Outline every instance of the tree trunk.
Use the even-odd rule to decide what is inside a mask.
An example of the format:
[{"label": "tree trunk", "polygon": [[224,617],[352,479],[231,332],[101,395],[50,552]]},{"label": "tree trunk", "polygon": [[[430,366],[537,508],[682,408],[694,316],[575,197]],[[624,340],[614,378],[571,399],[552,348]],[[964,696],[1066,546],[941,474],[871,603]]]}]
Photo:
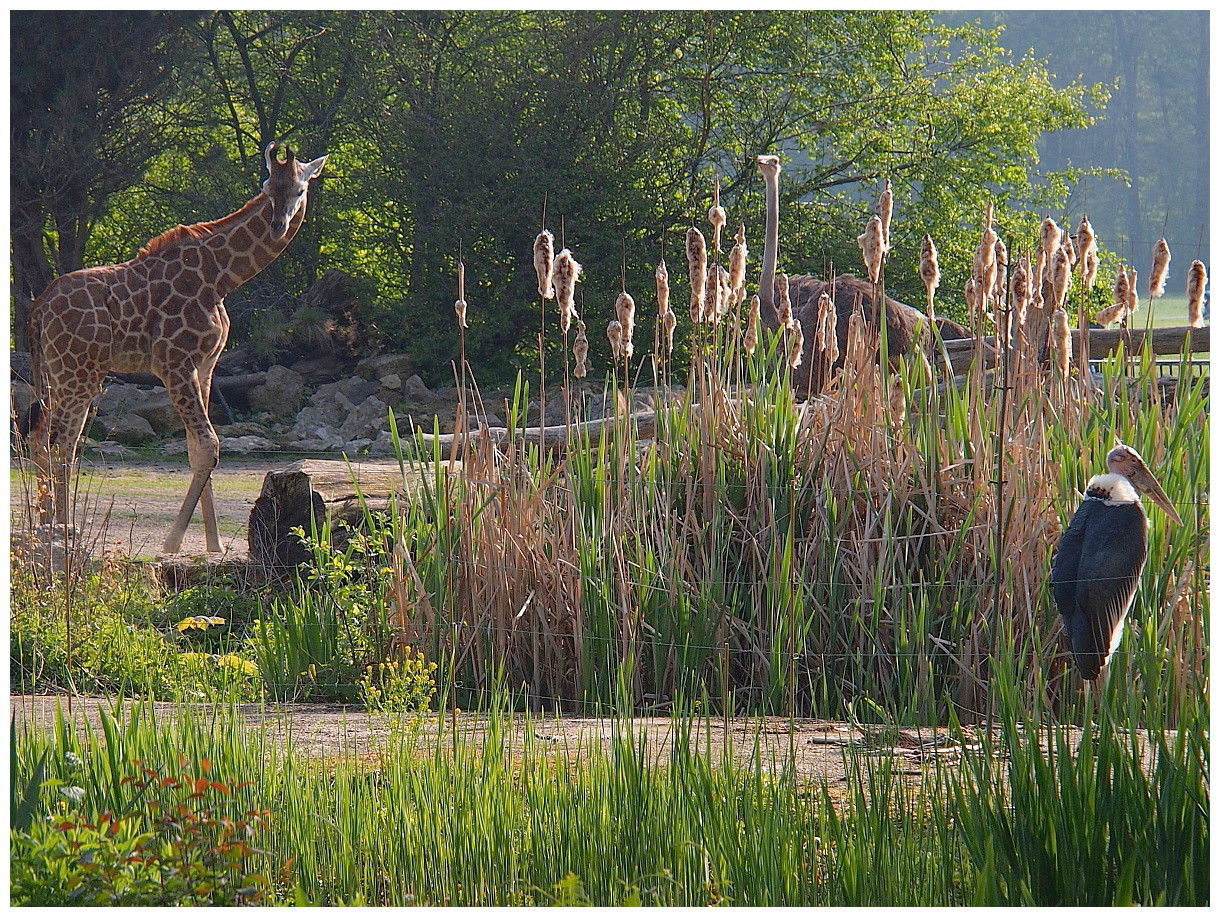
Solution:
[{"label": "tree trunk", "polygon": [[[302,460],[267,473],[260,495],[255,502],[249,519],[248,540],[252,560],[279,569],[293,568],[309,560],[312,555],[292,530],[299,527],[307,536],[329,524],[331,550],[342,550],[347,544],[352,532],[364,528],[365,512],[386,513],[390,510],[392,494],[400,500],[422,488],[425,480],[433,482],[446,473],[450,465],[411,464],[402,468],[393,460],[355,464],[340,461]],[[459,461],[452,466],[456,470],[462,466]]]}]

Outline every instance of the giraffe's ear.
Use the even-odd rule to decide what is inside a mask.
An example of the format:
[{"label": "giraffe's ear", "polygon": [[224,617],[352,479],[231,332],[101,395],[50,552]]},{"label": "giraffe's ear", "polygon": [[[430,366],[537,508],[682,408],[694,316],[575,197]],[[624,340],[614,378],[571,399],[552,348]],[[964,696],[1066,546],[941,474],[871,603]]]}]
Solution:
[{"label": "giraffe's ear", "polygon": [[320,173],[328,157],[326,154],[302,166],[300,172],[301,176],[305,181],[309,181],[317,177]]}]

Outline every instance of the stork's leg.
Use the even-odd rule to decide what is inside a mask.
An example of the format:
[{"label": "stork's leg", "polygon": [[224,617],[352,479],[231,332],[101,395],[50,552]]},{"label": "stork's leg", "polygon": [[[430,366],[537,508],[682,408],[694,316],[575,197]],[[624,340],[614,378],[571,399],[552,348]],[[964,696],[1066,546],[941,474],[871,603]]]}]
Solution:
[{"label": "stork's leg", "polygon": [[182,419],[186,430],[189,458],[192,475],[185,499],[163,545],[163,553],[172,554],[180,550],[187,526],[194,511],[206,490],[207,496],[203,508],[208,552],[216,552],[220,550],[214,505],[211,494],[210,479],[219,457],[219,440],[208,418],[198,378],[193,369],[190,373],[163,379],[172,402]]}]

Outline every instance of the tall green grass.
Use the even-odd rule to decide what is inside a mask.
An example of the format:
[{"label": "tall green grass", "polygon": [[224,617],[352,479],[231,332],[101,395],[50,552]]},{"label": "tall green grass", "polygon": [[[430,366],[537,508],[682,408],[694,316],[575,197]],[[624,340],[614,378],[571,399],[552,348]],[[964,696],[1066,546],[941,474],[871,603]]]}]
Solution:
[{"label": "tall green grass", "polygon": [[269,812],[241,868],[275,879],[271,898],[287,902],[454,905],[570,904],[735,905],[1204,904],[1209,899],[1206,704],[1192,704],[1182,732],[1138,735],[1103,719],[1077,737],[1044,725],[1010,703],[1008,696],[994,738],[963,746],[961,763],[927,764],[922,781],[910,782],[896,758],[847,754],[844,787],[806,783],[784,753],[773,760],[758,747],[744,760],[716,750],[708,739],[719,723],[683,714],[675,719],[673,750],[662,756],[628,720],[614,721],[608,746],[568,747],[534,739],[539,720],[495,706],[483,725],[449,732],[396,732],[380,744],[320,760],[290,740],[282,746],[266,728],[244,730],[234,709],[181,708],[159,717],[140,704],[114,710],[96,731],[14,729],[11,764],[15,855],[22,858],[68,814],[95,821],[108,811],[132,830],[158,831],[157,815],[181,798],[181,790],[161,782],[143,788],[131,778],[146,773],[207,779],[191,804],[219,819]]}]

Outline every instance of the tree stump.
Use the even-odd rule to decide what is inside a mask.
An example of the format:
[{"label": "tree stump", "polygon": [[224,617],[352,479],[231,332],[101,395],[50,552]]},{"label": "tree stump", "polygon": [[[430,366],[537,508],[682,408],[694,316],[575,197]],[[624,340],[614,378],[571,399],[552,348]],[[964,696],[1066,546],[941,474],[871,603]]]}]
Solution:
[{"label": "tree stump", "polygon": [[[293,530],[298,527],[307,535],[329,523],[331,546],[340,549],[346,546],[351,534],[364,526],[366,508],[374,514],[390,510],[392,494],[401,500],[418,491],[426,480],[435,480],[436,467],[427,463],[408,463],[400,466],[397,460],[349,464],[343,461],[303,460],[268,472],[249,519],[248,538],[251,560],[278,569],[295,568],[312,557]],[[449,463],[442,463],[442,473],[449,468]]]}]

